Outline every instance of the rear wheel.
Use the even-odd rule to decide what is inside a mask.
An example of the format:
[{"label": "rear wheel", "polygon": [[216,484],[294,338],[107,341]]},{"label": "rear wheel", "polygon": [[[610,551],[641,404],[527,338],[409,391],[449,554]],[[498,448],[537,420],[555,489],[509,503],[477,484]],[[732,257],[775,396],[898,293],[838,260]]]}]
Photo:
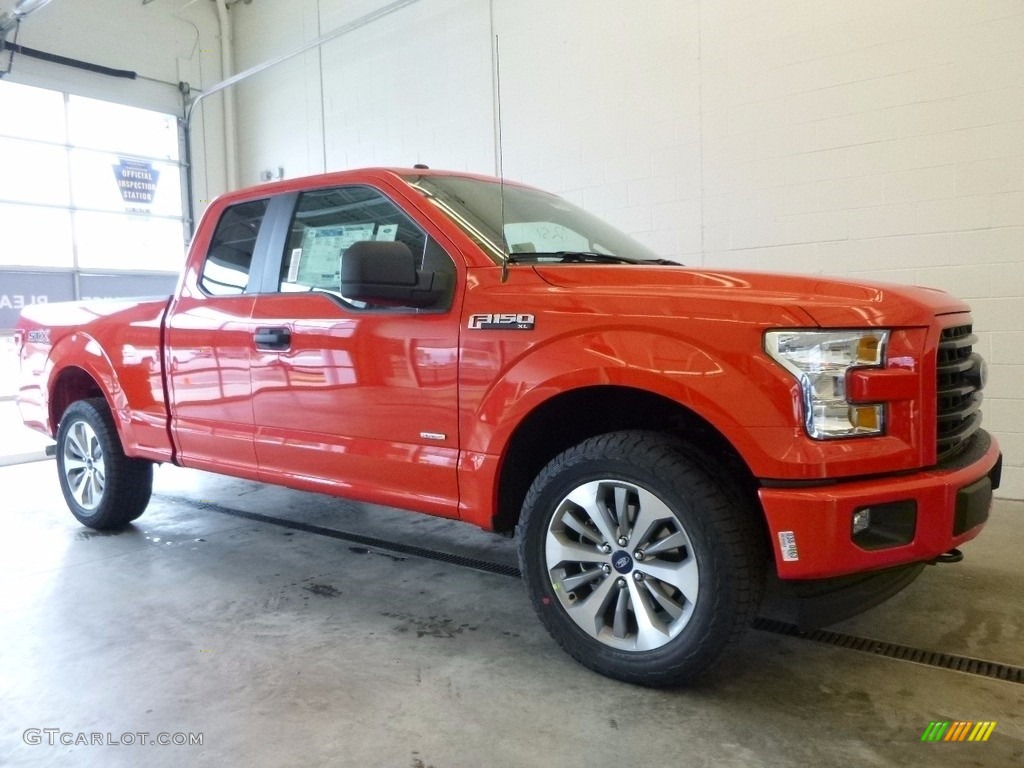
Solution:
[{"label": "rear wheel", "polygon": [[143,514],[151,496],[153,471],[151,462],[125,456],[111,413],[104,398],[75,401],[63,414],[57,436],[57,465],[62,492],[72,513],[83,525],[100,530],[122,527]]},{"label": "rear wheel", "polygon": [[667,436],[646,432],[622,432],[592,438],[556,457],[537,478],[525,500],[519,539],[520,564],[536,610],[551,635],[579,662],[609,677],[654,687],[688,682],[708,669],[727,645],[743,633],[757,609],[763,584],[764,552],[753,517],[738,495],[727,493],[717,475],[689,455],[686,445]]}]

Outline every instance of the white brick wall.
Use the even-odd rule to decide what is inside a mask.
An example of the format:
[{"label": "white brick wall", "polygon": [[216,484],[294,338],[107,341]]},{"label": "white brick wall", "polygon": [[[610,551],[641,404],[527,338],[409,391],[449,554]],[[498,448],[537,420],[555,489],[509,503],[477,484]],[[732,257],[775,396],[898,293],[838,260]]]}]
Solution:
[{"label": "white brick wall", "polygon": [[[283,167],[288,178],[321,171],[373,165],[410,166],[418,161],[438,167],[494,172],[490,22],[487,5],[467,0],[422,0],[372,25],[368,25],[254,77],[238,88],[240,159],[243,183],[255,183],[260,170]],[[371,12],[384,3],[303,0],[289,3],[262,3],[231,10],[236,23],[237,70],[242,70],[280,54],[299,49],[302,44]]]},{"label": "white brick wall", "polygon": [[[642,4],[603,0],[493,0],[493,13],[482,0],[422,0],[417,4],[247,86],[240,94],[243,175],[284,164],[288,176],[351,165],[417,163],[489,172],[496,168],[490,33],[498,34],[501,66],[503,164],[506,175],[559,191],[671,256],[696,265],[829,273],[942,287],[970,300],[992,374],[985,411],[987,424],[1001,438],[1005,454],[1003,497],[1024,498],[1024,211],[1024,0],[774,0],[646,0]],[[237,5],[239,68],[258,62],[384,3],[323,0],[292,3]]]}]

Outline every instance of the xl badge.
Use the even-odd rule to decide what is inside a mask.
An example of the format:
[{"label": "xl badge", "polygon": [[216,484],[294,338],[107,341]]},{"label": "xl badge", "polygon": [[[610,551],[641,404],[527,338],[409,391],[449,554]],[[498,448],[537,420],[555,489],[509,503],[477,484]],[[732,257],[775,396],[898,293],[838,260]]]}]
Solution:
[{"label": "xl badge", "polygon": [[535,325],[535,318],[534,314],[514,313],[482,313],[470,315],[468,325],[469,330],[532,330]]}]

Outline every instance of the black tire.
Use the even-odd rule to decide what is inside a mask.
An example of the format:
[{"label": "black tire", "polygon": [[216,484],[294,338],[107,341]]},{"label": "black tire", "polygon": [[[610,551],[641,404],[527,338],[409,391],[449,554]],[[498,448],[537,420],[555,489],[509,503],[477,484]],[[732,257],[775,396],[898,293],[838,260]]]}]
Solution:
[{"label": "black tire", "polygon": [[57,436],[57,466],[61,488],[67,504],[75,518],[85,526],[98,530],[122,528],[143,513],[152,495],[153,462],[125,456],[109,407],[103,397],[77,401],[68,407],[61,420]]},{"label": "black tire", "polygon": [[519,561],[535,610],[552,637],[578,662],[604,675],[631,683],[655,687],[687,684],[708,670],[728,645],[740,638],[754,617],[763,591],[766,551],[753,509],[738,493],[729,492],[723,478],[681,441],[660,433],[635,431],[612,433],[587,440],[553,459],[534,481],[525,499],[519,532]]}]

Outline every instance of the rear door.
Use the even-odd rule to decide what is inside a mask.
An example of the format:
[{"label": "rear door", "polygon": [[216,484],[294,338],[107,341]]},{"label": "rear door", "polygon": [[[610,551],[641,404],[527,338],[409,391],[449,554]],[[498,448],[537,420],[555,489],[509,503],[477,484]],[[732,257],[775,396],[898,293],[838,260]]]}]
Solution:
[{"label": "rear door", "polygon": [[[262,291],[256,296],[251,315],[252,361],[252,401],[260,479],[298,487],[343,493],[358,498],[452,516],[457,516],[457,389],[459,316],[455,308],[459,285],[456,262],[437,239],[382,191],[364,184],[307,191],[299,195],[284,237],[277,238]],[[425,270],[450,272],[453,289],[437,306],[427,309],[369,304],[344,298],[339,283],[340,262],[347,247],[360,240],[398,240],[408,245]]]},{"label": "rear door", "polygon": [[270,232],[262,227],[275,203],[270,197],[235,204],[223,210],[201,263],[184,276],[182,287],[169,312],[165,341],[167,378],[172,416],[172,429],[180,464],[256,478],[256,456],[253,444],[254,426],[251,397],[250,352],[252,344],[249,323]]}]

